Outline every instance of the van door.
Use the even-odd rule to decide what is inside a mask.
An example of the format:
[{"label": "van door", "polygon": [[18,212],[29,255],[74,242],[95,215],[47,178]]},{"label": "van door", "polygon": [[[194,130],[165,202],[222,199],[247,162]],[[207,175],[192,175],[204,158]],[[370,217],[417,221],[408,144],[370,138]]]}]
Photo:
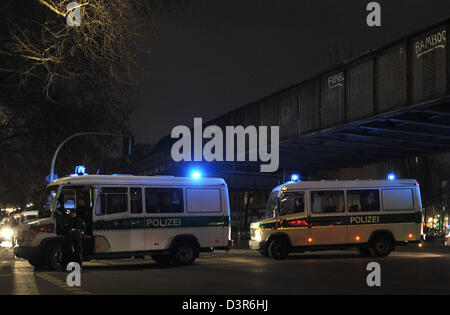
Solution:
[{"label": "van door", "polygon": [[221,189],[222,195],[222,210],[225,221],[222,237],[223,241],[223,246],[229,246],[229,241],[231,241],[231,218],[230,209],[229,198],[228,189],[229,188],[225,187]]},{"label": "van door", "polygon": [[[223,214],[228,211],[226,207],[225,209],[223,200],[225,197],[222,193],[221,187],[186,187],[186,213],[190,220],[193,224],[188,225],[192,234],[196,235],[201,247],[223,247],[228,245],[228,235],[225,236],[224,231],[228,232],[229,222],[229,217]],[[201,231],[197,229],[201,227]]]},{"label": "van door", "polygon": [[145,187],[145,210],[146,214],[145,231],[145,246],[146,250],[160,250],[168,248],[170,242],[176,234],[183,234],[184,232],[181,224],[184,211],[184,204],[183,189],[178,187]]},{"label": "van door", "polygon": [[374,229],[374,224],[379,223],[380,215],[380,191],[377,189],[354,189],[346,191],[348,214],[348,222],[349,226],[346,230],[348,235],[347,240],[350,243],[367,243]]},{"label": "van door", "polygon": [[95,249],[96,253],[111,252],[117,252],[130,251],[131,246],[130,223],[128,196],[128,187],[112,187],[104,186],[99,188],[99,191],[96,203],[94,219],[94,229]]},{"label": "van door", "polygon": [[345,195],[343,190],[320,190],[318,191],[310,191],[310,216],[308,219],[309,230],[308,239],[308,245],[328,245],[345,244],[347,241],[347,235],[345,226],[346,218]]},{"label": "van door", "polygon": [[293,247],[294,246],[302,246],[307,245],[308,233],[308,226],[306,214],[306,208],[305,203],[306,199],[306,195],[304,191],[297,191],[295,192],[285,192],[280,195],[279,225],[279,229],[284,230],[289,236]]},{"label": "van door", "polygon": [[143,251],[146,249],[145,238],[145,226],[144,199],[143,201],[144,188],[140,186],[129,187],[130,205],[130,222],[129,226],[130,240],[130,251]]}]

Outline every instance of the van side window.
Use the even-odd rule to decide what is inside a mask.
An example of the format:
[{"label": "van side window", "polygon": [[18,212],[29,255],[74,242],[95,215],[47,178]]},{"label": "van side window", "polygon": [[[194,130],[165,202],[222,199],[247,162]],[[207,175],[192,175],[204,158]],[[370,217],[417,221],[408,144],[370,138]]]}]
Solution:
[{"label": "van side window", "polygon": [[186,188],[187,211],[191,213],[217,213],[222,211],[221,200],[221,193],[220,189],[216,188]]},{"label": "van side window", "polygon": [[380,211],[380,199],[378,190],[352,190],[347,192],[347,196],[348,212],[357,212]]},{"label": "van side window", "polygon": [[311,201],[312,213],[340,213],[345,211],[344,191],[312,191],[311,194]]},{"label": "van side window", "polygon": [[305,209],[304,196],[304,192],[296,192],[292,193],[284,193],[280,198],[280,208],[279,215],[281,216],[289,214],[299,213],[303,213]]},{"label": "van side window", "polygon": [[130,188],[130,210],[132,214],[142,213],[142,189],[140,188]]},{"label": "van side window", "polygon": [[183,190],[180,188],[145,188],[145,205],[147,213],[181,213],[184,211],[183,194]]},{"label": "van side window", "polygon": [[413,193],[413,189],[382,189],[383,210],[387,211],[392,210],[390,211],[401,210],[413,210],[414,208]]},{"label": "van side window", "polygon": [[64,205],[64,209],[75,209],[76,192],[75,190],[67,189],[63,189],[61,193],[63,197]]},{"label": "van side window", "polygon": [[101,210],[100,214],[114,214],[119,213],[128,212],[128,188],[124,187],[102,187],[100,194]]}]

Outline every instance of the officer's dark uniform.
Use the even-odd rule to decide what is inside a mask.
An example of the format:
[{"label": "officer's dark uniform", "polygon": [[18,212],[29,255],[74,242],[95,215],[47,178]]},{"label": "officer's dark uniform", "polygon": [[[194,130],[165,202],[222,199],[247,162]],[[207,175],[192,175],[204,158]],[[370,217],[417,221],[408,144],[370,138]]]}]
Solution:
[{"label": "officer's dark uniform", "polygon": [[92,208],[89,207],[85,205],[78,205],[77,210],[77,216],[81,218],[84,223],[84,234],[85,238],[82,239],[83,248],[86,252],[86,255],[92,254],[94,250],[94,247],[92,235],[93,231],[92,213]]},{"label": "officer's dark uniform", "polygon": [[64,238],[63,253],[63,267],[67,266],[68,263],[73,262],[77,262],[81,267],[82,263],[82,244],[81,237],[84,232],[84,224],[81,218],[73,215],[74,211],[73,209],[70,214],[64,218],[63,234]]}]

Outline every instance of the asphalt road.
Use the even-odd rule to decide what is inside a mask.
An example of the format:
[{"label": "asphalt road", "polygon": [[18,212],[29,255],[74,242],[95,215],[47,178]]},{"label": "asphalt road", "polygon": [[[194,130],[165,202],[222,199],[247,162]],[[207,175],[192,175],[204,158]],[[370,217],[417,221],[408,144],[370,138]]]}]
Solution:
[{"label": "asphalt road", "polygon": [[[275,261],[261,256],[256,252],[244,249],[236,249],[227,254],[223,252],[202,255],[192,266],[165,268],[155,263],[150,259],[136,259],[93,261],[85,263],[81,275],[81,287],[69,287],[66,283],[67,273],[52,271],[36,270],[25,260],[13,258],[11,250],[1,248],[0,253],[0,294],[140,294],[239,295],[332,294],[450,294],[450,250],[431,248],[402,248],[385,258],[379,259],[362,257],[355,251],[336,251],[296,254],[283,261]],[[381,265],[381,287],[368,287],[366,280],[368,273],[366,266],[374,260]]]}]

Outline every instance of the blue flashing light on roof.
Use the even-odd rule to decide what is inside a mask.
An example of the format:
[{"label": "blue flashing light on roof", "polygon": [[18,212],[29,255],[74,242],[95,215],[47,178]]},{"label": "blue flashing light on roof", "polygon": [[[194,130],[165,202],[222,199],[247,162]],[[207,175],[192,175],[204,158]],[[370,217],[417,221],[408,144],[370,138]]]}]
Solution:
[{"label": "blue flashing light on roof", "polygon": [[86,172],[86,167],[84,166],[76,166],[75,170],[75,174],[78,175],[87,175]]},{"label": "blue flashing light on roof", "polygon": [[388,179],[389,180],[396,180],[397,177],[396,176],[394,173],[390,173],[390,175],[389,173],[387,177]]},{"label": "blue flashing light on roof", "polygon": [[195,179],[199,179],[203,176],[202,175],[199,171],[194,171],[193,173],[192,171],[191,177]]},{"label": "blue flashing light on roof", "polygon": [[292,174],[291,177],[291,181],[293,182],[297,182],[301,181],[300,176],[299,174]]}]

